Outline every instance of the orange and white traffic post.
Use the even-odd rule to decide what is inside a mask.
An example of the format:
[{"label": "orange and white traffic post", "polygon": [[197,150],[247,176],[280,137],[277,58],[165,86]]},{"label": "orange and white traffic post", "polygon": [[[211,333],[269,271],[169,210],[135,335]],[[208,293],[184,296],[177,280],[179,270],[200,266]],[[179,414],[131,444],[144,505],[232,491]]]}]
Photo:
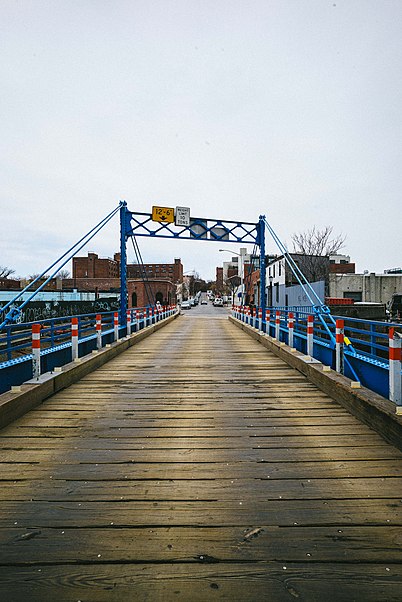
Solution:
[{"label": "orange and white traffic post", "polygon": [[270,333],[270,320],[271,312],[270,310],[266,310],[266,333],[269,337]]},{"label": "orange and white traffic post", "polygon": [[137,332],[139,331],[140,317],[140,311],[138,310],[136,310],[136,318],[135,331]]},{"label": "orange and white traffic post", "polygon": [[294,314],[291,312],[289,312],[288,317],[288,343],[289,347],[294,347]]},{"label": "orange and white traffic post", "polygon": [[114,312],[114,340],[115,342],[118,341],[119,335],[119,325],[118,312]]},{"label": "orange and white traffic post", "polygon": [[97,313],[96,318],[96,326],[97,344],[97,348],[99,351],[102,347],[102,330],[101,315]]},{"label": "orange and white traffic post", "polygon": [[344,320],[338,318],[336,321],[336,371],[342,374],[344,373]]},{"label": "orange and white traffic post", "polygon": [[389,328],[389,399],[399,406],[402,406],[401,376],[401,364],[402,354],[401,345],[402,339],[399,333],[396,332],[394,327]]},{"label": "orange and white traffic post", "polygon": [[78,357],[78,318],[74,316],[71,320],[71,337],[72,361],[74,361],[79,358]]},{"label": "orange and white traffic post", "polygon": [[41,344],[40,341],[40,334],[41,324],[33,324],[32,327],[32,370],[33,378],[39,378],[41,374],[40,351]]},{"label": "orange and white traffic post", "polygon": [[314,339],[314,316],[312,315],[308,315],[307,320],[307,355],[313,357]]},{"label": "orange and white traffic post", "polygon": [[281,312],[277,310],[276,312],[275,321],[275,337],[279,342],[280,334],[280,320]]},{"label": "orange and white traffic post", "polygon": [[259,308],[258,311],[258,330],[261,331],[262,331],[263,327],[262,326],[262,308]]},{"label": "orange and white traffic post", "polygon": [[127,311],[126,322],[126,328],[127,336],[130,336],[131,334],[131,310],[128,309]]}]

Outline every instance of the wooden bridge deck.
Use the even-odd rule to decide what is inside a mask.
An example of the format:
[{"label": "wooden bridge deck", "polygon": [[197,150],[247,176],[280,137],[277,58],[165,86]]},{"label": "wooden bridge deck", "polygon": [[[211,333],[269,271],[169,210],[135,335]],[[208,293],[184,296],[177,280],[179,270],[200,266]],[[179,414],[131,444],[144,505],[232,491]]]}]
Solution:
[{"label": "wooden bridge deck", "polygon": [[402,454],[231,323],[198,310],[186,314],[0,432],[0,599],[8,602],[55,601],[239,601],[340,600],[389,601],[402,599],[401,547],[402,543]]}]

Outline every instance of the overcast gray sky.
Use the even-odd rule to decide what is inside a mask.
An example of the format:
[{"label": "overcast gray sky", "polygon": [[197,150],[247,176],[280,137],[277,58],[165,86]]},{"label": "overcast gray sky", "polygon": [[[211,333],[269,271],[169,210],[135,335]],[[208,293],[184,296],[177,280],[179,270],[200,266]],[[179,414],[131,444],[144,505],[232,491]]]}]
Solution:
[{"label": "overcast gray sky", "polygon": [[[345,249],[360,270],[379,271],[401,265],[402,116],[402,0],[31,0],[0,0],[1,155],[0,198],[2,217],[0,263],[14,268],[19,276],[41,271],[124,198],[132,211],[151,211],[152,204],[189,206],[193,216],[254,221],[263,213],[282,239],[289,243],[292,232],[329,225],[347,237]],[[140,239],[144,261],[169,261],[180,255],[186,270],[197,269],[203,277],[214,277],[216,265],[231,257],[218,251],[220,243]],[[119,247],[118,220],[85,249],[110,257]],[[267,242],[267,252],[275,251],[272,241]]]}]

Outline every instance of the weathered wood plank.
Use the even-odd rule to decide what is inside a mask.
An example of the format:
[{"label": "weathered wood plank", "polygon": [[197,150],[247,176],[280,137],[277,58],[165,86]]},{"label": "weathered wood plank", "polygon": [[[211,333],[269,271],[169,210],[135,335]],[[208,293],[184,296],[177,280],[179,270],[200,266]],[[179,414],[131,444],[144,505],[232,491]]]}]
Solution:
[{"label": "weathered wood plank", "polygon": [[146,480],[115,481],[110,485],[102,481],[83,482],[79,481],[57,482],[53,479],[41,482],[33,489],[30,483],[26,482],[3,484],[0,491],[0,500],[23,501],[31,497],[31,501],[118,501],[122,499],[135,501],[160,500],[187,500],[224,501],[255,500],[259,501],[285,499],[291,500],[314,499],[334,500],[339,499],[383,498],[387,499],[398,498],[402,492],[400,488],[400,478],[380,478],[357,478],[344,478],[341,489],[337,487],[338,478],[306,479],[299,480],[293,479],[284,480],[279,478],[251,479],[218,479],[202,481],[165,479],[156,481]]},{"label": "weathered wood plank", "polygon": [[[0,593],[4,599],[14,602],[43,602],[48,599],[63,602],[82,600],[93,602],[118,602],[122,600],[178,602],[202,602],[215,599],[230,601],[255,602],[259,600],[281,602],[297,599],[308,601],[320,601],[328,598],[335,602],[343,602],[351,600],[370,602],[400,602],[400,593],[402,589],[402,568],[401,564],[383,563],[378,565],[337,563],[332,564],[273,562],[243,563],[210,563],[202,559],[191,564],[185,563],[119,565],[103,563],[97,557],[92,565],[65,566],[5,567],[0,570]],[[198,555],[206,559],[206,553]]]},{"label": "weathered wood plank", "polygon": [[338,526],[326,527],[273,527],[268,525],[208,528],[160,527],[116,528],[112,525],[102,529],[22,529],[17,527],[0,529],[0,566],[24,565],[92,563],[100,553],[103,562],[125,563],[130,562],[195,562],[202,553],[220,561],[239,561],[328,562],[373,562],[382,561],[385,552],[390,563],[401,563],[402,527],[396,527]]},{"label": "weathered wood plank", "polygon": [[398,498],[383,499],[309,500],[293,500],[281,499],[266,501],[255,500],[197,501],[137,501],[125,500],[123,495],[120,502],[53,502],[17,501],[1,502],[0,528],[16,525],[26,527],[105,527],[112,523],[116,526],[211,526],[256,525],[261,524],[281,526],[290,526],[296,523],[301,526],[350,525],[385,525],[402,526],[402,501]]},{"label": "weathered wood plank", "polygon": [[[158,463],[84,464],[52,463],[22,464],[20,463],[0,464],[0,479],[3,483],[7,481],[16,482],[23,480],[35,481],[46,479],[55,480],[108,481],[120,481],[126,478],[133,480],[147,479],[172,479],[176,480],[185,479],[210,479],[244,479],[245,473],[245,466],[237,462],[225,463]],[[292,462],[290,458],[287,462],[258,463],[248,464],[246,469],[248,477],[259,479],[324,478],[333,476],[337,478],[366,477],[374,477],[400,476],[402,469],[400,460],[385,459],[352,461],[348,460],[334,461]]]}]

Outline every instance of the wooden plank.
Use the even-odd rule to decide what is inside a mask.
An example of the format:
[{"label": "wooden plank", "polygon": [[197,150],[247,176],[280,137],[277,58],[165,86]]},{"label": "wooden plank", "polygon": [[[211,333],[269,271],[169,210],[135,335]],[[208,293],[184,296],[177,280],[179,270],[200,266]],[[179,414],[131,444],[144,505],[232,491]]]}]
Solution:
[{"label": "wooden plank", "polygon": [[[36,481],[46,479],[54,480],[109,481],[119,481],[127,478],[132,480],[149,479],[172,479],[176,480],[185,479],[227,479],[231,480],[244,478],[245,473],[245,466],[239,463],[161,463],[81,464],[59,463],[54,464],[48,463],[33,464],[13,463],[0,465],[0,481],[7,481],[16,482],[24,480]],[[280,462],[268,464],[260,463],[247,464],[246,472],[249,477],[258,479],[277,478],[281,479],[296,478],[322,478],[333,476],[340,479],[347,477],[371,476],[382,477],[401,475],[401,465],[400,460],[392,460],[376,460],[346,461]]]},{"label": "wooden plank", "polygon": [[5,528],[0,531],[0,566],[11,566],[15,564],[31,566],[45,564],[91,563],[100,554],[103,562],[123,563],[136,562],[194,562],[202,552],[219,561],[240,561],[322,562],[381,562],[385,552],[390,563],[401,563],[402,527],[396,527],[338,526],[324,527],[292,527],[253,526],[241,525],[237,527],[200,527],[116,528],[112,525],[107,528],[82,529],[37,529]]},{"label": "wooden plank", "polygon": [[112,521],[115,526],[210,526],[257,525],[261,524],[281,526],[290,526],[296,523],[301,526],[350,525],[385,525],[402,526],[402,504],[399,498],[382,499],[302,500],[292,500],[282,499],[266,501],[252,500],[231,500],[206,502],[202,500],[181,502],[171,501],[128,501],[121,496],[121,503],[107,502],[56,502],[14,501],[1,503],[0,528],[20,525],[26,528],[57,527],[108,527]]},{"label": "wooden plank", "polygon": [[337,487],[338,478],[316,479],[278,479],[227,479],[199,480],[195,482],[191,479],[140,480],[115,481],[109,486],[103,481],[57,481],[53,480],[44,481],[33,490],[30,483],[25,482],[2,484],[0,492],[0,500],[15,501],[28,500],[30,495],[31,501],[118,501],[122,499],[136,501],[162,500],[185,501],[189,500],[222,501],[257,500],[259,501],[285,499],[291,500],[318,499],[332,500],[339,499],[383,498],[388,499],[395,498],[399,501],[400,478],[373,477],[369,478],[344,478],[341,489]]},{"label": "wooden plank", "polygon": [[[14,602],[43,602],[47,600],[66,602],[77,600],[104,602],[120,602],[124,600],[179,602],[203,602],[214,599],[231,601],[254,602],[258,600],[273,600],[281,602],[297,599],[309,601],[330,599],[335,602],[349,600],[363,600],[367,602],[399,602],[402,588],[402,568],[400,564],[384,563],[380,564],[314,563],[263,562],[253,563],[217,563],[200,560],[191,563],[145,564],[119,565],[103,563],[99,558],[91,565],[65,566],[5,567],[0,570],[0,593],[4,599]],[[205,551],[197,556],[207,558]]]},{"label": "wooden plank", "polygon": [[[289,461],[299,461],[298,449],[303,449],[300,457],[306,458],[306,451],[311,450],[308,459],[323,460],[326,456],[328,448],[327,446],[321,454],[321,445],[332,446],[337,448],[350,442],[346,437],[326,437],[310,439],[306,437],[293,438],[289,437],[278,438],[270,437],[255,448],[219,449],[194,449],[190,447],[179,449],[164,449],[162,454],[161,449],[147,449],[145,444],[142,449],[114,449],[112,438],[108,449],[97,450],[72,448],[61,450],[57,459],[51,450],[24,449],[20,450],[7,450],[7,462],[21,463],[26,462],[38,463],[47,461],[49,456],[53,456],[53,461],[57,460],[61,463],[76,463],[95,464],[152,462],[217,463],[240,462],[244,464],[250,462],[259,462],[268,464],[283,457],[282,448],[283,444],[287,446]],[[354,435],[355,447],[350,449],[351,457],[356,457],[356,447],[364,448],[364,454],[370,441],[367,437]],[[271,452],[276,449],[280,450],[279,457]],[[346,452],[341,452],[341,457],[348,457]],[[335,452],[331,457],[337,457]],[[375,440],[372,446],[376,447]]]}]

